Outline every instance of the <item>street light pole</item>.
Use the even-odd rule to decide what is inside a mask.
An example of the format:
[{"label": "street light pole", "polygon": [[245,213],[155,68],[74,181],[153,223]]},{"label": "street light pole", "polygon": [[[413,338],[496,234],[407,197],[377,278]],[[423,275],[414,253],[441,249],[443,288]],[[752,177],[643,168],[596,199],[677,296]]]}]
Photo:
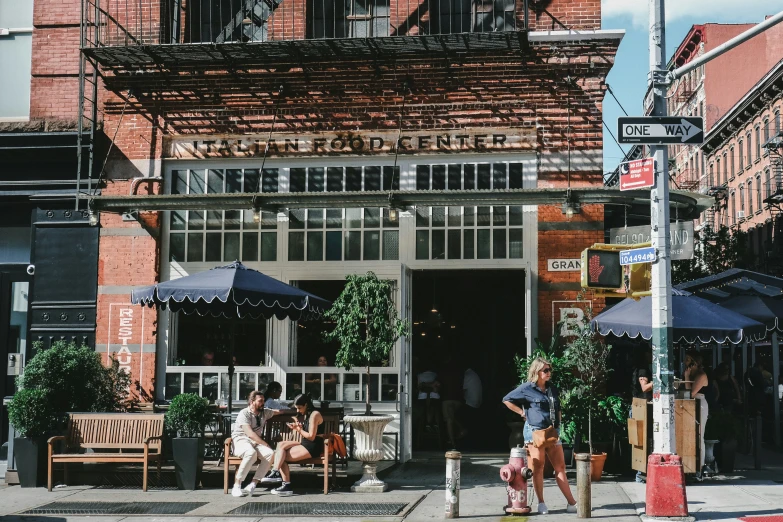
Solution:
[{"label": "street light pole", "polygon": [[[657,261],[652,264],[652,339],[653,361],[653,416],[654,454],[675,454],[674,407],[675,394],[673,385],[671,265],[669,238],[669,195],[668,150],[664,144],[651,147],[656,165],[656,184],[651,193],[651,242],[657,253]],[[665,17],[664,0],[649,0],[650,14],[650,69],[648,84],[653,96],[653,116],[667,116],[665,77],[666,73]]]}]

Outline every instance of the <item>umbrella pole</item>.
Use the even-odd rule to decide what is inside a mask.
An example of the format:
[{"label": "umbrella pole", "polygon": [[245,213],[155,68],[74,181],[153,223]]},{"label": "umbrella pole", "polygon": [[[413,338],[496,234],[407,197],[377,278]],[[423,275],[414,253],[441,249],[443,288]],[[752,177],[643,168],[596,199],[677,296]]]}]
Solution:
[{"label": "umbrella pole", "polygon": [[233,378],[235,369],[233,360],[235,351],[235,330],[236,322],[232,318],[231,323],[231,333],[229,357],[228,374],[228,400],[227,411],[230,416],[232,413],[233,391]]}]

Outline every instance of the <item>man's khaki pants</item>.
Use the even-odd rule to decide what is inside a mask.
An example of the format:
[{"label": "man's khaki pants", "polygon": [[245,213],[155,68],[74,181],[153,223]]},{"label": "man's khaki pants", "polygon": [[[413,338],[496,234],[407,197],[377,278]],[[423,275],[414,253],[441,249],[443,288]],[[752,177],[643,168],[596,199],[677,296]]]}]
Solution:
[{"label": "man's khaki pants", "polygon": [[240,440],[233,443],[234,447],[233,452],[234,456],[241,457],[242,461],[238,468],[235,477],[235,483],[242,483],[255,462],[259,461],[258,467],[253,477],[254,480],[260,480],[265,476],[271,465],[274,456],[274,452],[270,447],[260,444],[254,447],[252,443],[248,440]]}]

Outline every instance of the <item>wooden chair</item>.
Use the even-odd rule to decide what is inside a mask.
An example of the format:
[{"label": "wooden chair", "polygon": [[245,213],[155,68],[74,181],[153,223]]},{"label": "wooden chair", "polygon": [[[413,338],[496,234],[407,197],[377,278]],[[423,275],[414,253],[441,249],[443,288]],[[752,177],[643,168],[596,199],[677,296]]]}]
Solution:
[{"label": "wooden chair", "polygon": [[[324,468],[324,494],[328,494],[329,482],[329,465],[332,464],[332,481],[336,481],[336,467],[337,461],[332,452],[331,438],[333,434],[337,433],[339,425],[339,418],[337,414],[323,414],[324,448],[323,455],[318,458],[299,461],[296,464],[322,464]],[[268,419],[265,425],[263,439],[269,443],[274,449],[279,441],[301,441],[301,434],[293,430],[286,425],[292,420],[287,414]],[[231,451],[232,438],[228,438],[225,442],[224,455],[224,494],[228,494],[230,481],[230,466],[234,465],[238,467],[242,460],[241,457],[234,456]]]},{"label": "wooden chair", "polygon": [[[48,440],[48,490],[52,492],[54,463],[63,463],[64,475],[67,482],[69,463],[97,462],[116,463],[143,463],[143,492],[148,490],[148,468],[151,461],[157,464],[158,478],[160,474],[162,456],[161,445],[164,429],[164,414],[110,413],[74,413],[70,414],[66,435],[53,437]],[[99,450],[119,450],[119,453],[78,453],[77,451],[86,449]],[[65,453],[55,453],[54,447],[57,441],[65,441]]]}]

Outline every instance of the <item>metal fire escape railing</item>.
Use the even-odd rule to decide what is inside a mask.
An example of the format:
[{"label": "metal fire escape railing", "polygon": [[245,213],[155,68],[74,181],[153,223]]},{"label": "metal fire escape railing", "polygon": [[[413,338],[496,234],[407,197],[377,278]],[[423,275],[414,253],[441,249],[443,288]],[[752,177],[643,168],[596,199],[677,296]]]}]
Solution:
[{"label": "metal fire escape railing", "polygon": [[[94,161],[96,128],[98,124],[98,64],[84,53],[80,51],[79,64],[79,81],[77,127],[77,174],[75,207],[78,211],[83,188],[91,195],[93,191],[93,165]],[[84,49],[98,44],[98,29],[92,21],[95,17],[88,16],[86,9],[96,9],[92,2],[81,0],[80,49]],[[87,187],[82,185],[83,179]],[[85,144],[87,151],[85,159]]]},{"label": "metal fire escape railing", "polygon": [[780,130],[762,146],[769,152],[770,160],[770,178],[769,182],[771,186],[768,189],[767,197],[763,202],[768,205],[774,217],[783,210],[783,130]]}]

